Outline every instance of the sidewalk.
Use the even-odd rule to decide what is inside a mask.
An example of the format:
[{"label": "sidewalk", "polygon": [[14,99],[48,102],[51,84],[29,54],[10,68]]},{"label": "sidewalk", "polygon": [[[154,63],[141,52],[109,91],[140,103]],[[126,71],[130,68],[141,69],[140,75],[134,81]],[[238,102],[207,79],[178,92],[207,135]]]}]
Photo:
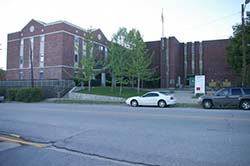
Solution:
[{"label": "sidewalk", "polygon": [[152,91],[157,90],[155,91],[160,91],[169,93],[173,93],[176,98],[177,103],[185,103],[196,104],[198,103],[198,99],[197,98],[193,98],[194,94],[192,90],[190,89],[184,89],[178,90],[180,89],[175,90],[167,89],[151,89]]},{"label": "sidewalk", "polygon": [[182,90],[175,90],[174,93],[175,98],[176,96],[177,103],[189,103],[196,104],[198,103],[198,99],[196,98],[192,98],[194,95],[192,91]]}]

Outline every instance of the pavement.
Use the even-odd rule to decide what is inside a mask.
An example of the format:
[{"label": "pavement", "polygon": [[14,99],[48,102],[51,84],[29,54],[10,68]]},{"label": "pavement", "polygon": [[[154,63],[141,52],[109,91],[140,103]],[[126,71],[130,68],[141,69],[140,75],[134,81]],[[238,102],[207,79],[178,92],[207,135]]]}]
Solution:
[{"label": "pavement", "polygon": [[192,98],[194,97],[194,93],[192,89],[183,89],[179,90],[163,89],[151,89],[152,91],[156,91],[155,90],[169,93],[173,93],[176,98],[177,102],[177,103],[181,103],[196,104],[198,103],[198,99],[196,98]]},{"label": "pavement", "polygon": [[250,145],[249,141],[250,137],[250,112],[234,109],[216,109],[205,110],[201,108],[187,108],[169,107],[165,108],[151,107],[132,107],[124,105],[64,104],[34,103],[29,104],[25,103],[2,103],[0,109],[0,132],[14,136],[20,135],[21,139],[35,143],[49,144],[50,147],[40,148],[29,145],[23,145],[0,152],[0,166],[7,166],[11,165],[16,166],[23,165],[27,166],[42,165],[50,166],[55,165],[65,166],[72,165],[88,165],[92,166],[107,165],[156,166],[154,165],[193,166],[234,166],[238,165],[243,166],[249,166],[250,160]]},{"label": "pavement", "polygon": [[[146,90],[154,91],[158,91],[170,93],[173,93],[176,98],[177,102],[177,103],[192,104],[196,104],[198,103],[198,99],[197,98],[193,98],[194,94],[194,91],[193,93],[192,89],[173,90],[169,89],[148,89]],[[51,102],[59,100],[64,100],[66,99],[75,100],[75,98],[69,98],[69,95],[65,95],[67,96],[63,98],[52,98],[46,99],[46,101]],[[119,102],[121,101],[117,101],[117,102]],[[112,101],[115,102],[116,102],[116,101]],[[90,98],[89,100],[91,100]]]},{"label": "pavement", "polygon": [[178,103],[189,103],[196,104],[198,103],[198,99],[197,98],[193,98],[194,94],[192,91],[188,90],[178,90],[174,91],[174,94],[176,98]]}]

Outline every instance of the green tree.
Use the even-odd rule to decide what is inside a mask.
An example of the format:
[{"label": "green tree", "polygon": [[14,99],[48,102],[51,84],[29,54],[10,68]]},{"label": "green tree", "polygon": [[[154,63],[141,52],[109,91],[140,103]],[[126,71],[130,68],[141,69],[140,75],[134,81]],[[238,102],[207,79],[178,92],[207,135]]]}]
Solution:
[{"label": "green tree", "polygon": [[81,60],[82,68],[83,80],[88,82],[88,90],[90,93],[91,89],[91,81],[96,74],[96,71],[94,69],[95,65],[96,67],[95,58],[93,54],[93,47],[92,34],[91,30],[88,30],[86,34],[85,43],[86,41],[86,55],[83,55]]},{"label": "green tree", "polygon": [[0,68],[0,80],[5,80],[5,72],[6,74],[5,70],[4,70]]},{"label": "green tree", "polygon": [[128,83],[128,81],[126,78],[128,67],[128,60],[127,56],[128,52],[127,47],[128,46],[127,41],[127,29],[125,28],[120,28],[117,33],[113,35],[111,42],[111,45],[109,51],[109,67],[111,71],[112,75],[112,77],[115,77],[115,85],[116,83],[120,85],[120,96],[122,93],[122,86]]},{"label": "green tree", "polygon": [[135,29],[133,29],[128,33],[129,53],[129,68],[128,72],[131,77],[130,77],[133,81],[133,79],[137,79],[137,92],[139,95],[140,91],[141,81],[147,81],[151,79],[152,79],[153,74],[153,70],[149,68],[152,62],[151,57],[147,54],[146,47],[146,46],[139,31]]},{"label": "green tree", "polygon": [[[236,24],[238,25],[233,26],[233,34],[230,38],[230,44],[227,48],[227,56],[226,54],[227,61],[235,72],[241,75],[242,75],[242,29],[241,24]],[[249,18],[246,22],[245,27],[245,32],[246,54],[246,64],[247,68],[246,73],[246,85],[250,86],[250,34],[250,23]]]}]

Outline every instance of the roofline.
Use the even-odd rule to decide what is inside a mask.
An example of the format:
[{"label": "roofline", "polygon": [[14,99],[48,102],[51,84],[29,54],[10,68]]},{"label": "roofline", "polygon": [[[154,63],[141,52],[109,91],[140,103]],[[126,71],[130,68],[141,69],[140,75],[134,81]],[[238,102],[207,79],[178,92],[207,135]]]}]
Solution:
[{"label": "roofline", "polygon": [[154,40],[152,41],[145,41],[145,43],[149,43],[156,42],[160,42],[160,40]]},{"label": "roofline", "polygon": [[87,32],[87,30],[81,27],[76,25],[64,20],[60,20],[58,21],[57,21],[45,24],[45,26],[49,26],[58,24],[63,23],[71,26],[76,28],[85,32]]},{"label": "roofline", "polygon": [[208,40],[204,40],[201,42],[205,42],[218,41],[222,41],[231,40],[228,38],[226,39],[216,39],[212,40],[214,39]]}]

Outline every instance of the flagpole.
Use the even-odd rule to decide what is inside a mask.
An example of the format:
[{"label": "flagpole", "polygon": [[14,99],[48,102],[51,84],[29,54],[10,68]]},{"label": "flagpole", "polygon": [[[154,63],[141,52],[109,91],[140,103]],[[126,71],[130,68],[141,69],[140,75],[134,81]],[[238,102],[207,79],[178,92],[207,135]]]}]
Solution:
[{"label": "flagpole", "polygon": [[162,23],[162,39],[164,36],[164,21],[163,8],[162,9],[162,13],[161,17]]}]

